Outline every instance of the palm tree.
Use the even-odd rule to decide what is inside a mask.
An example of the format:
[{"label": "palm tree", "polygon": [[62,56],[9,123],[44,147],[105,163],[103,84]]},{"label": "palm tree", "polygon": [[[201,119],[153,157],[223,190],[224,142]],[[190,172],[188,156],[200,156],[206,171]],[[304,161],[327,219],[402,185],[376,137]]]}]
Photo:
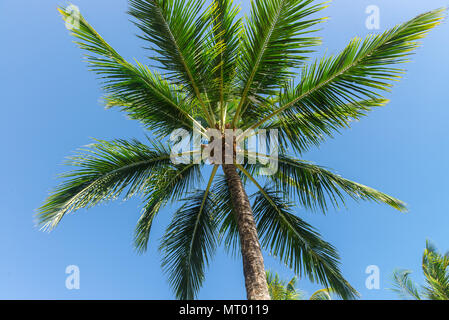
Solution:
[{"label": "palm tree", "polygon": [[426,240],[426,248],[424,251],[422,259],[422,267],[425,279],[425,285],[418,287],[410,277],[411,271],[399,269],[394,271],[393,277],[395,288],[391,289],[402,297],[408,299],[425,300],[449,300],[449,251],[443,255],[437,251],[433,244]]},{"label": "palm tree", "polygon": [[[296,275],[288,282],[281,280],[278,274],[267,271],[266,275],[268,287],[269,292],[271,300],[304,300],[304,293],[296,289],[297,279]],[[322,289],[317,291],[310,296],[309,300],[332,300],[330,294],[332,293],[332,289]]]},{"label": "palm tree", "polygon": [[[128,62],[103,39],[83,17],[79,16],[79,26],[72,31],[78,45],[87,52],[86,59],[91,69],[101,77],[107,107],[118,107],[132,119],[140,121],[153,135],[146,144],[136,140],[96,141],[69,159],[69,164],[79,168],[63,175],[64,181],[38,210],[38,224],[45,230],[53,230],[67,213],[122,196],[126,199],[138,194],[143,196],[143,211],[136,228],[135,245],[140,253],[146,250],[152,223],[160,208],[173,201],[183,201],[161,242],[162,265],[178,298],[190,299],[195,297],[203,281],[205,269],[220,240],[229,248],[240,248],[248,299],[269,299],[262,253],[263,248],[278,257],[298,274],[303,271],[310,279],[330,286],[346,300],[357,294],[340,273],[338,252],[309,225],[292,212],[291,200],[305,208],[326,211],[329,205],[342,205],[345,194],[353,198],[385,203],[401,211],[406,210],[403,202],[366,186],[343,178],[324,168],[296,158],[310,148],[362,116],[375,107],[385,105],[388,101],[381,96],[403,72],[394,65],[404,62],[429,30],[440,23],[444,9],[429,12],[378,35],[372,35],[363,40],[355,37],[339,55],[322,58],[306,65],[307,56],[321,41],[313,33],[319,23],[326,19],[313,17],[326,6],[309,0],[260,0],[251,2],[251,12],[245,23],[239,15],[239,8],[230,0],[213,0],[210,6],[204,7],[205,1],[189,0],[130,0],[130,14],[141,33],[140,37],[152,50],[151,58],[157,70],[152,71],[145,64]],[[273,161],[271,154],[262,153],[246,156],[244,162],[232,160],[222,165],[200,161],[173,164],[166,137],[177,128],[197,133],[208,142],[211,127],[223,131],[240,129],[245,134],[254,129],[278,129],[279,155],[275,159],[279,169],[272,175],[265,175],[263,161],[253,163],[247,159],[256,156]],[[251,205],[245,189],[247,183],[252,183],[258,190]],[[200,148],[181,153],[183,157],[198,156]],[[211,173],[203,185],[201,177],[206,168],[211,168]],[[63,18],[71,23],[70,11],[60,8]],[[234,158],[241,133],[231,148]],[[293,80],[299,69],[301,74],[298,82]],[[225,175],[216,175],[220,167]]]}]

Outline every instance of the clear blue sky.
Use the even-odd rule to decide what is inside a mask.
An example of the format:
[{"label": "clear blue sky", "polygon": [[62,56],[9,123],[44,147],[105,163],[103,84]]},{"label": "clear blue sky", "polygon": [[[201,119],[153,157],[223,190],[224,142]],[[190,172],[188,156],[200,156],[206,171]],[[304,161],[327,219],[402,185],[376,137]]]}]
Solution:
[{"label": "clear blue sky", "polygon": [[[0,226],[0,298],[39,299],[173,299],[173,295],[161,270],[158,242],[174,208],[164,208],[157,218],[148,253],[139,257],[132,249],[133,230],[141,209],[139,201],[109,203],[68,216],[58,228],[50,234],[41,232],[34,227],[33,215],[51,188],[57,184],[56,175],[66,170],[60,163],[77,148],[91,142],[90,137],[105,139],[143,137],[145,133],[138,123],[126,119],[124,115],[101,107],[98,81],[81,60],[81,52],[74,44],[56,10],[61,1],[24,1],[2,0],[0,4],[0,86],[2,115],[0,119],[1,154],[0,211],[2,218]],[[449,249],[449,204],[447,200],[449,171],[448,114],[449,28],[447,22],[431,33],[407,67],[408,73],[388,96],[392,101],[386,108],[380,109],[304,157],[333,169],[342,175],[396,196],[409,204],[410,213],[401,214],[385,206],[348,201],[348,209],[329,212],[327,216],[297,210],[298,214],[319,229],[324,237],[340,250],[344,275],[360,292],[364,299],[395,298],[388,289],[393,268],[402,267],[414,270],[416,279],[421,282],[420,261],[426,238],[431,239],[444,251]],[[324,12],[331,18],[321,33],[325,42],[319,54],[338,52],[354,35],[363,36],[370,32],[365,27],[365,7],[374,4],[381,8],[381,30],[428,10],[448,5],[448,1],[436,0],[419,1],[403,0],[337,0]],[[146,61],[143,43],[133,35],[138,32],[125,13],[127,0],[74,0],[90,23],[125,57]],[[220,249],[211,265],[199,297],[203,299],[245,299],[241,262],[227,255]],[[80,266],[81,290],[65,289],[65,267],[72,264]],[[378,265],[381,272],[381,290],[366,290],[365,285],[367,265]],[[278,271],[285,278],[292,276],[290,271],[266,254],[266,268]],[[320,287],[301,279],[300,287],[309,293]],[[244,1],[244,11],[248,10],[248,1]]]}]

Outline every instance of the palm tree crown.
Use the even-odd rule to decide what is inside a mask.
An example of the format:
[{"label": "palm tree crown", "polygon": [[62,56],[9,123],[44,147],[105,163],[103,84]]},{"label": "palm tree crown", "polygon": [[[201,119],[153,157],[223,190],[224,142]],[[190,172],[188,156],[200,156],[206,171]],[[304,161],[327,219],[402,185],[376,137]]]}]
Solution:
[{"label": "palm tree crown", "polygon": [[[339,269],[339,253],[308,224],[292,212],[292,201],[306,209],[326,211],[329,205],[338,206],[344,203],[345,197],[384,203],[400,211],[406,211],[404,203],[379,191],[341,177],[324,168],[298,158],[306,151],[363,116],[372,109],[387,103],[381,92],[387,92],[404,71],[396,66],[405,61],[428,31],[440,23],[444,13],[443,9],[426,13],[386,31],[363,39],[355,38],[338,54],[306,63],[309,55],[321,41],[313,32],[326,19],[315,16],[327,5],[308,0],[260,0],[251,2],[251,12],[245,20],[239,16],[239,7],[230,0],[213,0],[207,7],[204,0],[130,0],[129,14],[140,31],[140,36],[151,50],[156,70],[150,70],[145,64],[128,62],[103,39],[81,15],[79,26],[71,31],[78,45],[87,52],[86,59],[90,67],[101,78],[106,106],[119,108],[131,118],[140,121],[153,135],[145,143],[134,140],[96,141],[69,159],[68,164],[78,168],[63,175],[64,182],[53,192],[39,209],[38,222],[43,229],[51,230],[71,211],[94,206],[104,201],[143,195],[143,210],[135,231],[135,247],[140,252],[146,251],[153,220],[161,208],[174,200],[183,202],[161,241],[162,265],[178,298],[189,299],[196,297],[204,278],[205,270],[217,245],[223,240],[227,248],[241,248],[248,295],[252,298],[267,298],[266,283],[260,247],[280,259],[294,271],[335,290],[337,294],[346,299],[355,297],[356,292],[343,277]],[[206,130],[211,128],[242,130],[243,134],[253,129],[277,129],[279,136],[278,170],[272,175],[261,174],[264,164],[247,161],[222,166],[225,176],[217,175],[220,164],[192,163],[173,163],[166,137],[176,129],[195,130],[207,140]],[[259,188],[250,206],[242,182]],[[205,165],[213,169],[211,175],[202,180]],[[63,18],[67,20],[71,13],[60,7]],[[190,150],[183,155],[191,157],[200,150]],[[257,155],[270,158],[269,153]]]},{"label": "palm tree crown", "polygon": [[426,244],[422,259],[422,267],[425,280],[425,284],[421,288],[416,285],[410,277],[411,271],[398,269],[394,271],[393,277],[395,286],[392,290],[399,294],[402,298],[421,300],[425,299],[430,300],[449,300],[449,252],[446,252],[444,255],[438,252],[434,245],[427,241]]},{"label": "palm tree crown", "polygon": [[[272,300],[304,300],[305,298],[304,292],[301,291],[296,288],[298,278],[295,276],[288,282],[280,279],[279,274],[268,271],[266,274],[269,293]],[[310,296],[309,300],[332,300],[331,295],[333,289],[320,289],[315,292]]]}]

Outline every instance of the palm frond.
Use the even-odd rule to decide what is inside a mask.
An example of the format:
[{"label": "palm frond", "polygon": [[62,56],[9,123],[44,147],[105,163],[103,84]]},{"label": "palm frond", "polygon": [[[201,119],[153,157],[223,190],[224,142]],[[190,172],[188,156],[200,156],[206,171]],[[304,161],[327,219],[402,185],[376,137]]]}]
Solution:
[{"label": "palm frond", "polygon": [[134,244],[137,251],[140,253],[146,252],[153,221],[159,210],[163,206],[169,201],[178,200],[192,189],[196,185],[201,182],[202,178],[199,165],[193,163],[189,164],[181,164],[157,169],[148,180],[146,189],[144,191],[144,201],[145,205],[135,230],[134,239]]},{"label": "palm frond", "polygon": [[232,0],[213,0],[206,18],[211,21],[212,28],[211,37],[212,48],[211,49],[213,61],[210,65],[211,82],[210,86],[212,90],[209,94],[212,106],[219,107],[221,124],[223,127],[225,120],[226,104],[229,100],[231,94],[235,91],[234,84],[234,80],[236,76],[237,62],[239,58],[240,48],[240,38],[243,26],[242,19],[237,17],[240,10],[239,6],[235,6]]},{"label": "palm frond", "polygon": [[98,142],[90,145],[85,149],[80,150],[76,155],[68,159],[67,164],[80,168],[59,176],[65,180],[47,199],[39,209],[37,214],[38,224],[44,229],[52,230],[67,213],[83,208],[91,207],[103,201],[115,199],[127,189],[125,199],[145,189],[148,179],[156,168],[160,168],[170,164],[170,151],[160,145],[154,144],[150,147],[135,140],[131,141],[117,140],[110,142],[98,140]]},{"label": "palm frond", "polygon": [[[295,159],[286,155],[281,154],[278,158],[278,170],[272,175],[267,177],[273,181],[277,189],[285,192],[291,196],[297,196],[302,206],[306,208],[314,210],[318,208],[325,212],[328,207],[329,202],[336,207],[345,203],[344,193],[356,201],[361,200],[373,201],[377,203],[384,203],[400,211],[406,211],[406,205],[401,201],[397,199],[379,191],[361,184],[351,181],[309,162]],[[253,172],[257,173],[257,167],[260,167],[260,163],[252,166]]]},{"label": "palm frond", "polygon": [[320,235],[308,224],[291,213],[291,208],[285,201],[285,196],[271,188],[265,188],[254,195],[255,198],[253,208],[262,247],[269,251],[273,256],[277,257],[293,270],[296,274],[305,275],[313,282],[318,282],[334,289],[336,293],[344,299],[351,299],[357,296],[357,291],[351,287],[341,274],[338,264],[339,256],[336,250],[333,246],[321,239]]},{"label": "palm frond", "polygon": [[393,283],[395,287],[390,290],[395,292],[402,297],[406,299],[411,299],[421,300],[421,297],[418,288],[410,278],[411,270],[404,270],[396,269],[393,274]]},{"label": "palm frond", "polygon": [[[341,105],[335,107],[332,114],[338,114],[338,117],[330,117],[321,113],[306,114],[302,113],[296,113],[291,110],[287,110],[262,127],[267,130],[277,129],[279,134],[280,144],[286,146],[291,145],[294,151],[301,154],[307,151],[314,146],[319,146],[328,137],[333,138],[334,133],[340,133],[341,129],[349,128],[352,123],[359,120],[374,108],[384,106],[390,101],[386,99],[369,99]],[[258,117],[263,118],[263,112],[258,108],[259,113]]]},{"label": "palm frond", "polygon": [[271,271],[267,271],[266,276],[270,298],[273,300],[300,300],[302,297],[302,292],[296,289],[296,282],[297,278],[293,277],[288,283],[280,279],[279,275],[276,273],[272,273]]},{"label": "palm frond", "polygon": [[216,179],[214,187],[212,191],[214,195],[214,200],[218,209],[216,213],[217,216],[217,220],[221,222],[219,234],[220,234],[220,242],[223,241],[225,250],[229,253],[236,257],[240,254],[240,247],[239,236],[236,217],[228,184],[226,180],[225,176],[221,175]]},{"label": "palm frond", "polygon": [[285,82],[292,77],[293,73],[290,69],[298,67],[306,58],[308,53],[312,52],[311,47],[320,44],[320,38],[308,36],[313,30],[309,28],[324,20],[320,18],[311,18],[310,16],[324,8],[324,4],[312,5],[313,0],[260,0],[251,2],[251,12],[246,24],[246,29],[242,45],[242,58],[239,62],[239,73],[242,85],[241,100],[234,117],[233,124],[235,125],[245,111],[247,99],[262,95],[273,94]]},{"label": "palm frond", "polygon": [[273,300],[284,300],[285,295],[285,291],[283,283],[280,282],[279,275],[277,274],[272,274],[271,272],[267,271],[267,276],[266,274],[267,279],[267,283],[270,297]]},{"label": "palm frond", "polygon": [[184,199],[185,203],[176,213],[163,238],[160,248],[163,254],[163,258],[162,265],[165,272],[168,273],[169,281],[173,288],[178,299],[190,300],[195,298],[204,279],[205,268],[209,265],[209,260],[216,247],[217,229],[217,224],[214,214],[215,206],[206,190],[199,190],[189,197]]},{"label": "palm frond", "polygon": [[329,294],[331,294],[333,290],[331,289],[320,289],[312,294],[309,300],[332,300],[331,295]]},{"label": "palm frond", "polygon": [[449,300],[449,256],[441,254],[431,242],[427,240],[425,249],[422,258],[422,265],[425,281],[424,285],[418,287],[410,278],[411,271],[408,270],[396,269],[393,274],[394,286],[391,290],[395,292],[404,299],[431,300]]},{"label": "palm frond", "polygon": [[160,64],[171,80],[180,85],[189,92],[191,98],[196,98],[200,105],[205,116],[211,125],[215,124],[214,118],[210,108],[206,103],[203,96],[208,86],[205,72],[210,58],[205,46],[205,33],[209,22],[203,17],[204,13],[200,11],[204,4],[204,0],[199,1],[195,0],[130,0],[130,15],[134,17],[134,22],[143,33],[142,38],[150,43],[152,50],[157,54],[151,58]]},{"label": "palm frond", "polygon": [[[85,57],[91,69],[101,77],[103,84],[103,88],[107,93],[105,98],[107,107],[117,106],[122,108],[133,119],[139,120],[148,128],[160,136],[168,134],[177,128],[192,129],[195,114],[190,105],[185,103],[185,97],[176,86],[172,85],[158,74],[152,72],[145,66],[139,63],[132,65],[122,57],[99,35],[81,14],[79,28],[73,29],[73,36],[77,38],[76,43],[84,50],[88,52]],[[70,13],[61,7],[59,10],[64,20],[70,17]]]},{"label": "palm frond", "polygon": [[431,300],[449,300],[449,258],[446,256],[439,253],[434,245],[430,241],[426,241],[426,248],[423,255],[422,266],[425,278],[425,284],[423,287],[423,291],[426,297]]},{"label": "palm frond", "polygon": [[344,50],[336,56],[326,57],[316,61],[303,69],[300,81],[297,86],[291,85],[287,87],[281,95],[277,107],[270,113],[250,127],[255,129],[289,109],[296,112],[312,116],[316,113],[339,121],[340,115],[333,112],[339,106],[349,103],[355,103],[362,99],[383,99],[378,91],[389,91],[393,81],[398,80],[405,71],[394,66],[406,62],[408,58],[419,45],[418,40],[422,39],[431,29],[440,24],[445,14],[445,9],[440,9],[420,15],[413,19],[397,26],[378,35],[370,35],[364,40],[355,37]]}]

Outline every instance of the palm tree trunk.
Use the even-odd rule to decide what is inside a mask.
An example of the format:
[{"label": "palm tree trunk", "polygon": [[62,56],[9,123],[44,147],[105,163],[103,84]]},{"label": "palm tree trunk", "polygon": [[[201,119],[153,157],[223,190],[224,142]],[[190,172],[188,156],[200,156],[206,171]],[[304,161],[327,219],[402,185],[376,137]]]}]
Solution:
[{"label": "palm tree trunk", "polygon": [[235,165],[223,165],[223,168],[229,188],[236,217],[237,222],[243,261],[243,269],[248,300],[270,300],[264,266],[264,262],[257,232],[256,225],[249,200],[240,177],[237,172]]}]

